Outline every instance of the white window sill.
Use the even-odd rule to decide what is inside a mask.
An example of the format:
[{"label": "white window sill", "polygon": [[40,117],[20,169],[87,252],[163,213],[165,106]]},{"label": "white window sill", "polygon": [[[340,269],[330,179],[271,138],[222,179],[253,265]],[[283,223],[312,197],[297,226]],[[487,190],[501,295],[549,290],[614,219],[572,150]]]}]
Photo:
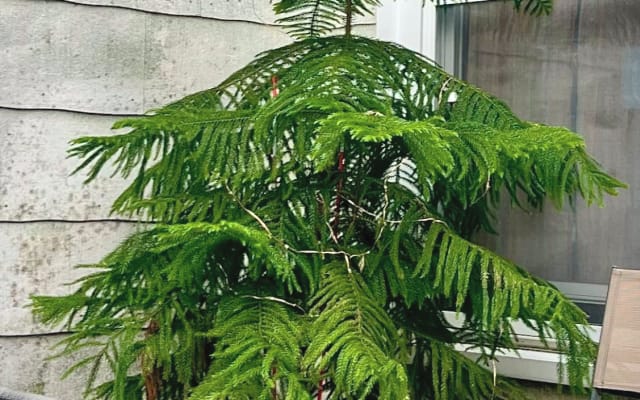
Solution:
[{"label": "white window sill", "polygon": [[[523,348],[518,350],[503,350],[497,355],[496,370],[498,374],[512,378],[549,383],[559,383],[557,372],[562,356],[558,353],[550,349],[545,349],[536,332],[519,321],[514,321],[512,325],[517,336],[518,341]],[[455,349],[471,359],[477,359],[481,352],[477,349],[470,349],[468,345],[462,344],[456,344]],[[457,318],[455,312],[445,312],[445,319],[454,326],[461,326],[464,317],[461,313]],[[599,343],[601,330],[600,326],[591,325],[587,330],[588,335],[594,342]],[[553,338],[547,340],[549,344],[553,345]],[[563,379],[562,384],[567,384],[566,379]]]}]

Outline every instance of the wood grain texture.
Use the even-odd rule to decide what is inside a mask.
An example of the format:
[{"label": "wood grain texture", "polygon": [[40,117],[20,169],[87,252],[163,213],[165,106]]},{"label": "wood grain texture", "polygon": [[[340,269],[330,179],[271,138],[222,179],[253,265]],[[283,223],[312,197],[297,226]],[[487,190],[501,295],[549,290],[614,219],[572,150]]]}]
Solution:
[{"label": "wood grain texture", "polygon": [[594,377],[594,387],[601,389],[619,390],[636,393],[640,393],[640,384],[637,379],[640,374],[640,344],[638,340],[640,333],[640,299],[638,295],[640,291],[640,271],[618,268],[614,268],[612,272],[601,339]]}]

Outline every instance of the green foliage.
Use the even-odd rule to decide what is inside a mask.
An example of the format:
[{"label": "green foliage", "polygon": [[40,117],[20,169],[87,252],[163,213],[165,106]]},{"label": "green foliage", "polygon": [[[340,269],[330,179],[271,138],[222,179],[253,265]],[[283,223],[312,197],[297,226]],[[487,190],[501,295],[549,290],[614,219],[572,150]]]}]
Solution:
[{"label": "green foliage", "polygon": [[[285,15],[277,20],[295,39],[317,38],[330,33],[340,28],[346,27],[347,36],[350,33],[353,15],[363,16],[372,13],[373,7],[380,5],[380,0],[275,0],[274,5],[275,14]],[[513,0],[514,6],[516,10],[535,15],[551,14],[553,0]],[[443,3],[447,4],[464,3],[466,0],[451,0],[443,2],[439,0],[429,0],[438,4]],[[424,5],[425,0],[421,0]]]},{"label": "green foliage", "polygon": [[515,6],[517,10],[523,10],[532,14],[540,15],[541,14],[551,14],[553,0],[514,0]]},{"label": "green foliage", "polygon": [[298,39],[320,37],[338,28],[342,27],[346,19],[354,15],[360,15],[371,14],[372,7],[379,5],[379,0],[279,0],[274,3],[274,9],[277,14],[286,14],[277,21],[288,29],[289,33]]},{"label": "green foliage", "polygon": [[318,368],[327,371],[326,375],[334,382],[336,391],[358,399],[366,398],[373,389],[377,389],[379,398],[392,399],[405,399],[408,394],[408,381],[404,367],[408,359],[406,344],[401,341],[396,326],[383,307],[385,304],[375,297],[359,274],[347,270],[343,263],[335,262],[324,267],[324,278],[321,282],[321,288],[311,300],[313,308],[309,311],[314,320],[310,328],[313,335],[305,354],[305,366],[310,369]]},{"label": "green foliage", "polygon": [[[78,170],[86,170],[89,183],[109,164],[132,183],[113,204],[113,211],[151,221],[123,243],[78,282],[76,291],[64,297],[34,296],[34,311],[45,324],[64,324],[74,332],[60,343],[62,356],[82,351],[88,355],[67,372],[90,368],[87,396],[112,399],[146,398],[161,399],[309,399],[321,393],[331,399],[517,399],[523,396],[509,381],[493,377],[490,370],[499,352],[519,347],[510,324],[519,319],[536,331],[543,343],[566,355],[561,371],[577,391],[585,387],[596,348],[583,330],[585,315],[552,286],[470,240],[476,231],[492,232],[493,215],[500,198],[506,196],[515,206],[538,211],[548,198],[559,208],[577,195],[601,205],[604,194],[614,194],[623,184],[605,173],[586,151],[583,139],[568,130],[521,121],[500,100],[447,74],[432,62],[400,46],[354,36],[316,37],[338,26],[329,11],[344,9],[341,1],[281,1],[276,4],[277,11],[291,13],[287,20],[296,34],[314,36],[265,53],[213,89],[197,93],[143,116],[119,121],[113,128],[126,130],[118,135],[77,138],[69,155],[83,159]],[[475,348],[482,354],[478,360],[469,360],[453,350],[456,343]],[[464,320],[460,327],[450,326],[443,312],[454,311]],[[95,381],[100,368],[110,369],[114,380],[104,383]],[[365,12],[373,1],[352,1],[352,12]],[[274,75],[280,94],[271,98]]]},{"label": "green foliage", "polygon": [[106,391],[114,398],[121,398],[131,390],[124,390],[130,379],[140,375],[129,376],[131,368],[138,361],[146,356],[150,364],[162,370],[163,378],[173,384],[165,387],[167,398],[180,397],[194,384],[201,380],[208,367],[207,351],[212,341],[201,336],[210,329],[220,299],[248,279],[271,276],[283,290],[295,290],[297,283],[291,269],[293,265],[273,244],[263,231],[232,222],[222,222],[216,224],[200,223],[180,224],[156,227],[134,235],[122,244],[99,264],[82,266],[99,270],[79,280],[79,288],[71,295],[59,297],[37,296],[33,298],[34,310],[44,323],[57,324],[63,322],[75,332],[60,343],[64,348],[60,355],[74,353],[88,346],[99,348],[96,353],[72,367],[68,372],[91,364],[90,378],[87,384],[87,395],[91,392],[97,372],[103,364],[113,371],[115,379],[110,383],[99,385],[93,395]]},{"label": "green foliage", "polygon": [[302,348],[306,343],[306,320],[288,305],[277,302],[276,298],[255,296],[255,287],[249,287],[248,294],[234,294],[220,301],[215,327],[208,335],[217,339],[211,372],[193,394],[192,399],[271,399],[274,392],[285,399],[311,399],[308,380],[301,370]]},{"label": "green foliage", "polygon": [[451,346],[437,342],[432,342],[430,355],[432,364],[431,368],[434,391],[433,399],[437,400],[451,398],[453,393],[454,398],[475,399],[505,398],[512,399],[526,398],[526,395],[511,383],[500,378],[494,378],[489,371],[461,354]]}]

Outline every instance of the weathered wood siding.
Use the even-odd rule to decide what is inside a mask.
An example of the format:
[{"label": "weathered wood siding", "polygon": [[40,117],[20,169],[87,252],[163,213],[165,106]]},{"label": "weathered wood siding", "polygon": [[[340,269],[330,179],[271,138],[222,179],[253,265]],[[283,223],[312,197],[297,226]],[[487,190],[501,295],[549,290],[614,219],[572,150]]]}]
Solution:
[{"label": "weathered wood siding", "polygon": [[[0,0],[0,247],[0,386],[45,394],[60,399],[81,399],[82,374],[60,382],[59,376],[72,360],[46,361],[51,345],[61,337],[58,332],[39,325],[33,319],[27,306],[31,294],[64,294],[72,288],[62,285],[79,277],[79,271],[72,269],[75,264],[96,262],[129,234],[140,228],[137,224],[117,221],[109,215],[109,206],[126,183],[105,174],[89,186],[82,186],[83,176],[68,176],[78,161],[65,159],[68,140],[83,135],[107,135],[112,123],[123,116],[139,114],[190,93],[214,86],[261,51],[288,43],[291,39],[275,25],[269,1],[265,0]],[[357,33],[369,35],[375,34],[375,18],[358,20]]]}]

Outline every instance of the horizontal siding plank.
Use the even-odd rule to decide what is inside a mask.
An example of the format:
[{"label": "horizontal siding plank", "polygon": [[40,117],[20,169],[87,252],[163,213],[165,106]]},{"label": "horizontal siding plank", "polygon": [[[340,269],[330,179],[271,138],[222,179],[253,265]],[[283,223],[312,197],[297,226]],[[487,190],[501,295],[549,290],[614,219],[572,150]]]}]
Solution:
[{"label": "horizontal siding plank", "polygon": [[[77,4],[119,7],[155,13],[159,13],[180,16],[196,16],[204,18],[219,19],[235,21],[242,21],[270,25],[275,24],[277,17],[273,12],[271,2],[266,0],[138,0],[57,0]],[[375,15],[369,15],[354,17],[354,24],[375,24]]]},{"label": "horizontal siding plank", "polygon": [[98,136],[112,133],[109,128],[117,118],[112,117],[50,111],[28,111],[0,110],[0,195],[0,220],[67,219],[75,220],[108,218],[110,206],[119,194],[126,186],[126,182],[118,177],[110,178],[110,172],[104,173],[89,185],[83,185],[84,175],[81,173],[73,176],[69,175],[79,163],[79,159],[66,159],[66,153],[71,139],[86,135],[94,135]]},{"label": "horizontal siding plank", "polygon": [[74,265],[96,263],[117,246],[125,237],[142,228],[140,224],[104,222],[100,223],[70,224],[58,223],[0,224],[0,274],[3,278],[0,282],[0,336],[11,335],[21,335],[51,332],[50,328],[42,326],[35,322],[27,306],[30,302],[29,296],[34,294],[47,295],[63,295],[71,292],[74,288],[64,285],[79,278],[89,270],[74,269]]},{"label": "horizontal siding plank", "polygon": [[[53,399],[66,400],[80,400],[84,398],[83,394],[90,367],[78,370],[62,381],[61,376],[65,370],[81,359],[78,355],[50,360],[46,359],[60,349],[51,349],[55,344],[65,336],[57,336],[9,338],[0,337],[0,387],[8,388],[13,390],[43,395]],[[101,369],[97,378],[97,382],[104,382],[108,374],[107,369]]]},{"label": "horizontal siding plank", "polygon": [[264,50],[290,42],[290,38],[279,28],[196,18],[182,18],[149,14],[118,8],[75,6],[69,3],[25,0],[5,0],[0,18],[0,72],[0,106],[20,108],[37,108],[66,109],[109,114],[138,114],[194,92],[214,86]]},{"label": "horizontal siding plank", "polygon": [[261,0],[236,0],[230,1],[222,0],[69,0],[69,2],[90,5],[123,7],[142,11],[176,15],[177,16],[197,16],[205,18],[209,18],[244,21],[267,24],[273,24],[275,20],[270,1]]}]

